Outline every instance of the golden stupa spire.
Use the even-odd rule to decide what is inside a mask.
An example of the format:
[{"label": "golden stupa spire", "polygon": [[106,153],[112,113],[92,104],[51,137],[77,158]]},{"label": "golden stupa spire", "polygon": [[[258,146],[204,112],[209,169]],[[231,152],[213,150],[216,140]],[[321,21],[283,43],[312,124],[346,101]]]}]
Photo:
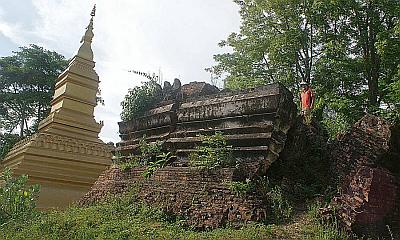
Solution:
[{"label": "golden stupa spire", "polygon": [[82,43],[82,44],[78,51],[77,56],[89,60],[93,60],[93,52],[91,48],[91,45],[94,34],[93,31],[93,17],[95,16],[96,6],[95,4],[91,12],[91,18],[89,24],[86,28],[86,31],[80,42]]}]

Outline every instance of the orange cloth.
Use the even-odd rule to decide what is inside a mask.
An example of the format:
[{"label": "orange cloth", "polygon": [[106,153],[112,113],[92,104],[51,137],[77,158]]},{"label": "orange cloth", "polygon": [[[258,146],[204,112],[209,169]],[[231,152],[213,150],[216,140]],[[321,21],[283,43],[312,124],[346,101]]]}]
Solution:
[{"label": "orange cloth", "polygon": [[301,94],[301,96],[302,110],[311,108],[312,105],[314,100],[314,95],[312,90],[311,89],[311,88],[306,89],[308,90],[303,90]]}]

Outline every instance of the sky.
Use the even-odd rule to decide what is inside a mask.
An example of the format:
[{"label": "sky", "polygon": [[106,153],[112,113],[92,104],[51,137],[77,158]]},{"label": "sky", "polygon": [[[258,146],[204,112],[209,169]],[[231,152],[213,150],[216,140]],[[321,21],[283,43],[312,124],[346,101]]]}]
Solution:
[{"label": "sky", "polygon": [[229,51],[229,49],[220,49],[217,44],[231,33],[239,31],[240,19],[237,5],[230,0],[81,0],[0,0],[0,56],[8,56],[19,47],[35,44],[62,54],[68,59],[76,53],[80,45],[80,40],[89,22],[92,7],[95,2],[97,9],[94,21],[94,37],[92,46],[96,63],[95,69],[100,78],[101,97],[105,100],[105,106],[97,106],[95,110],[95,117],[97,121],[104,120],[104,126],[99,137],[106,142],[119,142],[117,122],[121,121],[119,116],[121,111],[120,103],[130,88],[139,85],[146,79],[128,72],[128,70],[136,70],[153,73],[162,72],[163,80],[172,82],[174,78],[179,78],[183,84],[193,81],[203,81],[210,82],[210,75],[204,69],[215,64],[212,55]]}]

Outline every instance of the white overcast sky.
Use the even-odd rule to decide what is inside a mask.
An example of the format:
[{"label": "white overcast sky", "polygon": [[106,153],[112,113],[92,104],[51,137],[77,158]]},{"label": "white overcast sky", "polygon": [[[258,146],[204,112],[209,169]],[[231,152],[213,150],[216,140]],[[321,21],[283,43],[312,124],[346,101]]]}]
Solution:
[{"label": "white overcast sky", "polygon": [[148,72],[158,72],[160,68],[165,80],[171,81],[177,76],[184,84],[193,81],[210,81],[210,75],[204,69],[214,64],[213,55],[230,49],[220,49],[216,44],[221,40],[225,39],[230,33],[239,31],[240,18],[236,4],[231,0],[71,0],[0,0],[0,56],[8,56],[20,46],[26,46],[30,44],[36,44],[63,54],[67,59],[71,58],[80,46],[79,42],[90,19],[90,12],[94,3],[98,6],[94,23],[94,30],[95,36],[92,43],[96,65],[96,70],[100,77],[100,86],[105,105],[96,107],[95,116],[97,121],[104,120],[104,126],[99,136],[105,141],[119,142],[117,122],[121,120],[119,116],[121,110],[120,103],[129,89],[141,83],[144,79],[126,71],[132,69]]}]

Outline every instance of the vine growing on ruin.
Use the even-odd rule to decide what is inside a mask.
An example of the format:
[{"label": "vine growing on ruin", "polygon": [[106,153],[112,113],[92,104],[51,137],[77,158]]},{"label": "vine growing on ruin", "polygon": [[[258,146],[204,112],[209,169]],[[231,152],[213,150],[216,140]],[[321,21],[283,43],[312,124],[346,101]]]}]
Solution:
[{"label": "vine growing on ruin", "polygon": [[196,151],[191,153],[189,157],[189,162],[191,167],[193,168],[210,170],[215,169],[222,167],[236,167],[236,162],[232,155],[232,147],[227,145],[226,139],[222,132],[217,131],[212,135],[208,136],[204,135],[198,135],[201,141],[200,145],[196,147]]}]

